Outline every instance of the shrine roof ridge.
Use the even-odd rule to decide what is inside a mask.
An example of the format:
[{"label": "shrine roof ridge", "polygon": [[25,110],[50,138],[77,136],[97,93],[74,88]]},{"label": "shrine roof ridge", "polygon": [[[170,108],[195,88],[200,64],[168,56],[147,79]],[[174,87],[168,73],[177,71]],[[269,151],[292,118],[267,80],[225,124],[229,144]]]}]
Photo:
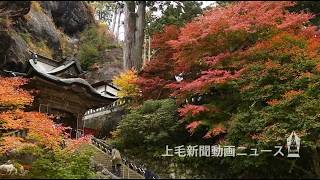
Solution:
[{"label": "shrine roof ridge", "polygon": [[[90,93],[96,96],[109,99],[118,99],[118,97],[112,96],[105,94],[101,94],[95,89],[85,80],[81,78],[62,78],[49,74],[48,73],[41,70],[36,64],[32,58],[31,60],[30,58],[29,63],[34,71],[33,72],[34,72],[46,79],[50,81],[54,81],[54,82],[69,86],[73,84],[77,84],[86,88],[89,92]],[[32,71],[29,71],[28,74],[32,73]]]}]

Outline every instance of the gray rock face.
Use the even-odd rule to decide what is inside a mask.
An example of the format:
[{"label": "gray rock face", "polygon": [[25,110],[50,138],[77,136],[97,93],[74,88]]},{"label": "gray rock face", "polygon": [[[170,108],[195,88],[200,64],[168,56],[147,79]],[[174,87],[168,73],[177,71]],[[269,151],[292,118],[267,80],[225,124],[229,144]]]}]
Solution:
[{"label": "gray rock face", "polygon": [[122,48],[114,48],[106,51],[104,57],[102,61],[97,63],[97,68],[89,71],[86,75],[85,79],[90,83],[92,84],[101,81],[107,81],[111,80],[117,75],[121,72],[123,71],[122,51]]},{"label": "gray rock face", "polygon": [[14,71],[22,72],[25,70],[26,66],[26,60],[29,59],[29,55],[27,51],[28,47],[24,40],[16,33],[14,32],[0,32],[0,65],[1,69],[4,69]]},{"label": "gray rock face", "polygon": [[80,1],[42,1],[41,4],[46,11],[52,16],[53,20],[57,27],[62,27],[65,33],[69,34],[67,35],[72,35],[85,29],[85,27],[89,24],[94,23],[94,17],[93,15],[90,11],[90,9],[87,3]]},{"label": "gray rock face", "polygon": [[31,3],[30,1],[0,1],[0,17],[4,17],[7,16],[10,18],[15,18],[20,17],[28,13],[30,9]]},{"label": "gray rock face", "polygon": [[60,42],[59,40],[62,36],[60,32],[59,32],[49,16],[41,11],[36,11],[32,9],[31,9],[29,13],[30,18],[29,20],[22,23],[22,25],[27,31],[33,35],[35,39],[42,40],[44,40],[48,42],[48,46],[52,48],[54,53],[54,58],[57,58],[61,57],[62,50],[60,48]]},{"label": "gray rock face", "polygon": [[122,108],[115,112],[114,112],[90,119],[86,120],[85,127],[86,128],[88,128],[93,129],[97,131],[97,137],[101,138],[105,138],[105,136],[110,136],[110,132],[117,127],[122,118],[122,117],[125,113],[123,108]]},{"label": "gray rock face", "polygon": [[[56,1],[43,1],[39,2],[43,9],[34,9],[30,2],[22,1],[2,1],[0,4],[0,19],[8,19],[11,23],[10,27],[5,26],[1,30],[1,23],[0,26],[0,70],[4,69],[13,71],[24,72],[27,60],[29,59],[29,42],[26,42],[25,35],[29,35],[33,42],[40,44],[44,42],[52,52],[53,58],[59,60],[63,58],[62,46],[61,38],[64,33],[57,29],[60,27],[71,36],[73,36],[78,32],[82,30],[89,24],[94,23],[94,18],[88,7],[87,3],[74,1],[64,1],[60,2]],[[69,45],[74,43],[70,41],[69,37],[65,36]]]},{"label": "gray rock face", "polygon": [[[27,45],[21,37],[14,31],[10,31],[10,28],[5,26],[1,26],[0,33],[0,67],[10,70],[17,71],[23,70],[25,67],[25,61],[28,56],[27,49]],[[0,1],[0,19],[6,19],[11,22],[15,20],[20,18],[25,15],[30,11],[31,2],[27,1]]]}]

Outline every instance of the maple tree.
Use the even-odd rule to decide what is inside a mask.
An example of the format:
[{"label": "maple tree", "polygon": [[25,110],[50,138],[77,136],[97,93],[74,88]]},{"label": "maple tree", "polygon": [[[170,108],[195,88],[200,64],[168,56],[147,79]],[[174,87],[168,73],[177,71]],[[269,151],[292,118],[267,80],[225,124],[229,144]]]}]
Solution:
[{"label": "maple tree", "polygon": [[[70,139],[65,127],[60,124],[54,124],[53,117],[43,113],[38,112],[26,111],[26,107],[30,106],[33,101],[33,93],[20,88],[29,81],[26,79],[16,77],[14,78],[10,78],[0,77],[0,84],[2,85],[0,88],[0,128],[1,132],[0,141],[0,156],[6,156],[13,158],[9,155],[13,152],[19,157],[18,153],[25,153],[27,148],[32,150],[27,154],[31,155],[33,154],[40,148],[42,153],[50,153],[57,157],[59,153],[71,155],[81,145],[90,142],[91,137],[89,136],[84,137],[77,140]],[[17,131],[24,132],[26,134],[18,137],[9,135]],[[65,142],[66,147],[61,146]],[[37,155],[41,157],[41,154]]]},{"label": "maple tree", "polygon": [[167,43],[167,41],[177,38],[179,34],[179,30],[177,26],[171,25],[170,26],[166,26],[162,32],[156,34],[152,37],[151,46],[156,51],[152,57],[151,61],[148,62],[139,73],[139,75],[135,83],[139,86],[144,100],[149,99],[160,99],[168,96],[170,93],[169,89],[164,88],[166,85],[174,81],[175,81],[174,76],[175,75],[173,71],[175,65],[172,60],[174,49],[170,47]]},{"label": "maple tree", "polygon": [[[296,55],[304,51],[303,44],[298,44],[305,41],[310,43],[317,44],[314,39],[316,32],[314,26],[304,26],[312,16],[310,13],[290,13],[285,9],[295,4],[291,2],[240,2],[223,7],[219,7],[205,12],[202,16],[187,24],[183,27],[177,39],[166,41],[174,50],[173,56],[171,60],[175,62],[174,73],[185,73],[183,82],[174,82],[165,86],[174,90],[171,95],[177,98],[180,103],[189,98],[202,96],[215,99],[228,101],[228,99],[237,98],[237,93],[241,93],[234,83],[239,83],[243,79],[242,75],[252,73],[251,68],[251,64],[255,69],[259,63],[265,63],[264,59],[268,60],[265,64],[270,68],[277,65],[282,66],[272,57],[266,58],[261,56],[259,52],[266,56],[271,55]],[[223,109],[224,105],[211,101],[200,106],[206,106],[210,109]],[[215,124],[210,126],[213,131],[216,125],[221,124],[220,120],[212,121],[212,115],[208,115],[205,119],[210,121],[204,124]],[[191,123],[198,118],[198,108],[193,108],[193,113],[194,118],[188,118]],[[216,111],[216,114],[222,114],[224,123],[228,118],[223,111]],[[182,113],[186,108],[192,106],[185,106],[180,109]],[[309,50],[310,54],[305,53],[300,55],[309,56],[313,50]],[[236,92],[228,98],[230,91]],[[249,74],[253,77],[258,77],[251,74]],[[259,87],[252,87],[255,90]],[[297,47],[292,48],[293,44]],[[280,46],[278,49],[274,46]]]},{"label": "maple tree", "polygon": [[[209,10],[183,27],[173,31],[168,26],[159,37],[154,36],[158,51],[156,51],[154,59],[144,67],[137,81],[145,99],[167,98],[169,95],[174,98],[179,106],[180,121],[185,123],[187,129],[192,136],[199,136],[204,140],[215,143],[230,144],[237,146],[256,146],[268,147],[281,143],[283,144],[292,131],[296,132],[301,139],[305,149],[303,155],[312,159],[311,167],[302,167],[303,163],[311,159],[305,158],[293,165],[292,168],[305,170],[301,173],[305,177],[320,177],[319,154],[319,130],[320,126],[318,117],[319,107],[319,77],[320,50],[319,31],[308,21],[314,16],[306,12],[289,12],[288,8],[294,6],[293,2],[284,1],[278,2],[255,2],[237,2],[221,7],[217,7]],[[258,157],[254,164],[251,160],[246,160],[245,166],[242,160],[226,161],[222,162],[233,166],[235,177],[253,177],[266,175],[276,177],[280,174],[284,177],[294,177],[290,170],[278,166],[279,160],[272,160],[269,155]],[[266,172],[258,168],[269,163],[276,167],[274,171]],[[179,82],[175,81],[174,75],[182,74],[183,80]],[[246,167],[254,168],[258,175],[253,172],[243,172]],[[216,174],[212,177],[225,177]]]},{"label": "maple tree", "polygon": [[25,105],[28,105],[33,101],[33,97],[28,92],[24,91],[21,89],[19,89],[20,86],[26,83],[26,81],[25,79],[15,78],[1,78],[0,81],[1,85],[0,92],[0,106],[4,108],[9,107],[16,107],[18,108]]},{"label": "maple tree", "polygon": [[136,79],[137,79],[137,75],[136,71],[132,69],[133,70],[128,70],[124,72],[121,73],[113,79],[113,82],[118,88],[119,86],[120,90],[117,95],[121,98],[127,97],[125,98],[136,97],[139,95],[139,89],[135,83]]},{"label": "maple tree", "polygon": [[52,149],[60,147],[58,146],[63,137],[63,128],[56,126],[52,120],[49,116],[38,112],[26,112],[22,110],[33,102],[33,97],[28,91],[21,89],[20,85],[21,86],[27,83],[27,79],[17,78],[0,78],[0,82],[2,85],[0,89],[1,98],[0,101],[0,106],[4,108],[0,113],[1,129],[6,131],[21,130],[26,130],[28,134],[26,138],[10,137],[4,137],[1,142],[2,147],[0,148],[2,153],[14,149],[18,149],[22,148],[26,146],[31,146],[38,145]]}]

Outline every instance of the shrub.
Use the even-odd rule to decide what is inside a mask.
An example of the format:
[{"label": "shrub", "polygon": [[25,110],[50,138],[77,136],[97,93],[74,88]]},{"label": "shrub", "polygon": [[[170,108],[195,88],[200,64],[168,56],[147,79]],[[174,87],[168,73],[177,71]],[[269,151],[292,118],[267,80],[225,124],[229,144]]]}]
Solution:
[{"label": "shrub", "polygon": [[19,34],[24,40],[28,45],[31,50],[49,58],[52,58],[54,53],[52,49],[49,48],[47,41],[43,40],[38,40],[33,38],[30,33],[19,33]]},{"label": "shrub", "polygon": [[82,66],[84,70],[87,70],[95,63],[103,60],[104,56],[105,50],[113,46],[112,42],[113,42],[112,36],[107,32],[107,27],[104,25],[94,25],[87,27],[80,35],[80,39],[79,58]]},{"label": "shrub", "polygon": [[40,4],[38,3],[40,2],[35,1],[31,1],[31,8],[37,12],[42,11],[42,8]]},{"label": "shrub", "polygon": [[81,152],[67,153],[63,152],[57,153],[51,153],[51,152],[43,154],[37,161],[33,163],[31,171],[28,176],[32,178],[53,179],[86,179],[94,177],[94,172],[92,168],[91,170],[90,163],[90,158],[93,152]]},{"label": "shrub", "polygon": [[162,100],[149,100],[144,102],[142,106],[135,110],[133,110],[122,119],[119,124],[117,130],[113,132],[114,137],[113,142],[119,149],[125,151],[126,156],[132,156],[132,159],[139,160],[146,164],[158,173],[162,172],[167,173],[169,169],[160,165],[166,165],[171,159],[165,159],[160,156],[163,152],[164,148],[168,145],[183,143],[188,134],[183,132],[185,127],[178,121],[178,116],[176,112],[177,107],[173,99],[164,99]]},{"label": "shrub", "polygon": [[63,56],[72,56],[73,54],[73,50],[72,45],[68,40],[69,37],[65,34],[64,35],[64,31],[62,27],[57,30],[60,32],[60,37],[59,39],[60,43],[60,47],[62,51]]}]

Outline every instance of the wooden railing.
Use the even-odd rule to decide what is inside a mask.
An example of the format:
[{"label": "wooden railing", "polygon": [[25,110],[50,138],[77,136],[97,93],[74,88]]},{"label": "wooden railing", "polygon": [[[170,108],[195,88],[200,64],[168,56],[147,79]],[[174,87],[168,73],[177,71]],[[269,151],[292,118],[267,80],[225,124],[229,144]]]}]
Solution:
[{"label": "wooden railing", "polygon": [[124,100],[120,99],[122,100],[118,100],[107,106],[102,107],[95,109],[91,109],[86,112],[84,116],[86,116],[94,114],[101,112],[108,111],[113,112],[113,110],[117,108],[122,106],[128,102],[129,102],[128,100]]}]

